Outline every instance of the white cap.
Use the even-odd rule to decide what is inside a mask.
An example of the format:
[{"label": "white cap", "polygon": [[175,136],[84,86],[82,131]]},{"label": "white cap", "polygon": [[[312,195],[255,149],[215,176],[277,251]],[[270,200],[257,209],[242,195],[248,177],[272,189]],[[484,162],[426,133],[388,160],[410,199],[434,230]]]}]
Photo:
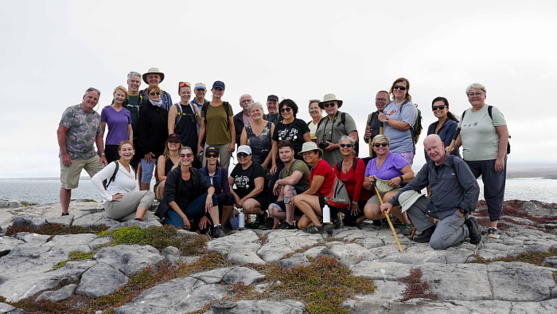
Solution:
[{"label": "white cap", "polygon": [[252,151],[250,147],[251,146],[245,145],[241,145],[243,146],[239,146],[237,153],[245,153],[249,155],[253,154],[252,153]]},{"label": "white cap", "polygon": [[197,82],[195,85],[194,90],[202,89],[206,90],[207,89],[205,84],[201,82]]}]

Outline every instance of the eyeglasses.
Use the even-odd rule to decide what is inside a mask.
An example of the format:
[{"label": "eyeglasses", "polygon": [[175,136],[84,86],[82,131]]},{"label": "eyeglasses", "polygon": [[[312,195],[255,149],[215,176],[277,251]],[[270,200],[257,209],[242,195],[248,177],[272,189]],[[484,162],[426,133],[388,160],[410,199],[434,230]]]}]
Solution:
[{"label": "eyeglasses", "polygon": [[249,155],[246,153],[239,153],[237,154],[238,158],[245,158]]},{"label": "eyeglasses", "polygon": [[178,144],[181,142],[177,140],[168,140],[170,141],[166,141],[170,144]]},{"label": "eyeglasses", "polygon": [[284,107],[286,108],[281,108],[280,111],[283,112],[289,112],[293,109],[289,107]]},{"label": "eyeglasses", "polygon": [[206,154],[206,156],[205,154],[206,158],[218,158],[218,154]]},{"label": "eyeglasses", "polygon": [[326,109],[328,107],[332,107],[336,105],[336,102],[332,102],[328,103],[324,103],[323,105]]},{"label": "eyeglasses", "polygon": [[471,97],[478,97],[482,95],[482,92],[477,92],[475,93],[469,93],[468,96]]},{"label": "eyeglasses", "polygon": [[191,84],[188,82],[179,82],[179,88],[184,87],[184,86],[187,87],[191,87]]},{"label": "eyeglasses", "polygon": [[161,95],[161,92],[150,92],[149,95],[153,96],[157,95]]},{"label": "eyeglasses", "polygon": [[383,98],[377,98],[374,100],[379,101],[385,102],[389,99]]},{"label": "eyeglasses", "polygon": [[376,148],[383,146],[381,147],[386,147],[390,145],[387,143],[377,143],[373,145],[375,146],[373,147],[378,147]]},{"label": "eyeglasses", "polygon": [[399,89],[403,91],[407,89],[406,87],[398,85],[394,85],[393,88],[393,90]]},{"label": "eyeglasses", "polygon": [[351,144],[339,144],[340,147],[343,148],[348,147],[346,148],[351,148],[355,145]]},{"label": "eyeglasses", "polygon": [[438,106],[432,106],[432,110],[434,111],[438,109],[443,110],[444,110],[446,106],[444,105],[440,105]]},{"label": "eyeglasses", "polygon": [[186,154],[180,154],[179,156],[182,158],[186,157],[189,158],[193,156],[193,155],[192,153],[188,153]]}]

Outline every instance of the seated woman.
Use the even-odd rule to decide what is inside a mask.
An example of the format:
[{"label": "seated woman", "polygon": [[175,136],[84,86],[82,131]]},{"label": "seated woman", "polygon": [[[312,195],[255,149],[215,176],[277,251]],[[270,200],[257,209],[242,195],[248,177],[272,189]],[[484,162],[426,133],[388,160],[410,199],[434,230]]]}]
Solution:
[{"label": "seated woman", "polygon": [[[298,223],[298,228],[303,228],[303,231],[309,233],[320,233],[324,231],[321,221],[322,209],[326,203],[324,196],[328,194],[333,187],[335,180],[335,175],[331,167],[326,161],[322,159],[323,151],[317,147],[316,143],[310,141],[303,144],[300,154],[302,155],[306,163],[312,166],[310,173],[310,188],[304,192],[291,198],[289,203],[292,204],[302,211],[304,214]],[[311,226],[307,226],[311,223]]]},{"label": "seated woman", "polygon": [[[137,180],[135,178],[135,170],[129,165],[135,153],[133,145],[131,141],[121,141],[118,149],[118,153],[120,157],[117,161],[112,162],[99,172],[93,176],[91,180],[104,202],[103,206],[108,216],[114,219],[124,219],[131,214],[135,213],[135,219],[142,221],[147,209],[151,206],[154,199],[154,193],[147,190],[140,191]],[[106,180],[107,184],[106,190],[102,183]]]},{"label": "seated woman", "polygon": [[188,230],[192,228],[190,219],[199,222],[199,229],[203,230],[207,228],[208,220],[204,217],[208,213],[214,225],[213,234],[215,238],[222,237],[226,235],[219,221],[217,198],[214,193],[215,189],[207,179],[200,173],[198,169],[191,167],[194,157],[192,149],[188,147],[185,147],[180,150],[180,166],[169,172],[167,176],[163,202],[167,202],[170,208],[164,214],[164,223]]},{"label": "seated woman", "polygon": [[363,209],[369,196],[364,201],[364,195],[362,187],[364,179],[365,165],[363,160],[355,157],[354,152],[355,140],[349,136],[342,136],[339,143],[341,153],[344,159],[338,162],[337,162],[333,168],[336,176],[344,183],[351,201],[351,205],[345,215],[344,220],[345,224],[355,226],[358,218],[363,216]]},{"label": "seated woman", "polygon": [[[264,192],[264,180],[265,172],[260,165],[252,161],[252,152],[250,146],[244,145],[239,147],[237,155],[238,163],[232,171],[229,177],[229,182],[236,206],[241,207],[246,215],[249,214],[264,215],[262,208],[267,208],[268,204],[267,193]],[[258,217],[258,221],[261,222],[261,217]]]},{"label": "seated woman", "polygon": [[275,128],[274,124],[263,119],[263,106],[258,102],[248,105],[248,112],[253,121],[248,125],[243,128],[240,138],[240,145],[248,145],[252,151],[252,162],[259,164],[265,170],[276,169],[276,161],[272,158],[273,154],[271,154],[272,144],[272,138],[271,138]]},{"label": "seated woman", "polygon": [[215,189],[215,195],[216,193],[220,214],[220,221],[222,225],[226,225],[231,216],[234,203],[234,198],[230,191],[230,186],[228,182],[228,173],[226,169],[218,166],[219,150],[216,146],[208,146],[205,151],[205,157],[206,163],[205,167],[201,168],[200,171],[211,183]]},{"label": "seated woman", "polygon": [[179,165],[180,158],[179,155],[179,150],[182,148],[180,136],[177,134],[170,134],[166,142],[164,151],[162,157],[157,160],[156,172],[157,176],[156,175],[157,182],[154,189],[155,193],[156,199],[162,200],[164,194],[164,190],[166,178],[168,173],[172,170],[175,165]]},{"label": "seated woman", "polygon": [[[372,143],[374,152],[377,157],[371,160],[368,164],[365,171],[363,187],[370,191],[375,191],[373,184],[377,184],[376,179],[385,180],[390,190],[385,192],[379,192],[383,202],[388,202],[400,189],[402,183],[409,182],[414,178],[414,174],[408,161],[401,155],[389,152],[389,148],[390,142],[387,136],[381,134],[376,136],[372,139]],[[364,216],[358,219],[358,223],[362,223],[364,219],[380,220],[385,218],[385,213],[380,210],[380,202],[377,195],[373,195],[368,201],[364,208]],[[406,214],[402,213],[399,206],[392,211],[402,224],[400,232],[405,235],[409,235],[411,231],[410,226],[410,222]]]}]

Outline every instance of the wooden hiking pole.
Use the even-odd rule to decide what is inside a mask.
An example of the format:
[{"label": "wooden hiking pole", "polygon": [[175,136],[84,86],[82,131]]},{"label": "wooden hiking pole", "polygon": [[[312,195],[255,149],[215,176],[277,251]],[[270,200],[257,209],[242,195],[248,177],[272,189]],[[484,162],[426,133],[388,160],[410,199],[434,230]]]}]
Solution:
[{"label": "wooden hiking pole", "polygon": [[452,151],[454,148],[454,146],[456,142],[457,137],[458,137],[461,130],[461,129],[460,125],[459,128],[458,126],[455,132],[455,134],[449,146],[449,151],[453,152]]},{"label": "wooden hiking pole", "polygon": [[[401,252],[403,252],[403,249],[401,245],[396,232],[392,223],[390,219],[389,213],[386,212],[385,215],[386,218],[390,228],[392,232],[399,250]],[[383,205],[383,201],[380,193],[379,190],[375,184],[374,182],[374,186],[376,194],[377,195],[381,205],[382,203]]]}]

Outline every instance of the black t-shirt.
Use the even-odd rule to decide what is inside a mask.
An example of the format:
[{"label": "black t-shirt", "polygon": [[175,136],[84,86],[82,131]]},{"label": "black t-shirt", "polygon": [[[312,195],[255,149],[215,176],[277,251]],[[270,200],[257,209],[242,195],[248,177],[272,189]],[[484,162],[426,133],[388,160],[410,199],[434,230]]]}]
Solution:
[{"label": "black t-shirt", "polygon": [[193,202],[198,195],[193,195],[193,181],[190,177],[190,179],[186,181],[181,178],[180,179],[181,181],[179,194],[180,196],[176,201],[176,202],[180,208],[182,208],[184,212],[187,207]]},{"label": "black t-shirt", "polygon": [[284,124],[282,121],[276,124],[273,136],[273,140],[278,142],[288,140],[292,142],[294,147],[295,155],[296,157],[298,154],[301,150],[302,146],[305,141],[303,135],[309,132],[309,128],[305,121],[296,118],[292,123],[288,124]]},{"label": "black t-shirt", "polygon": [[253,163],[244,171],[241,164],[237,164],[233,170],[230,175],[234,178],[234,190],[237,195],[241,198],[250,193],[255,187],[255,178],[261,177],[265,177],[265,172],[259,164]]}]

